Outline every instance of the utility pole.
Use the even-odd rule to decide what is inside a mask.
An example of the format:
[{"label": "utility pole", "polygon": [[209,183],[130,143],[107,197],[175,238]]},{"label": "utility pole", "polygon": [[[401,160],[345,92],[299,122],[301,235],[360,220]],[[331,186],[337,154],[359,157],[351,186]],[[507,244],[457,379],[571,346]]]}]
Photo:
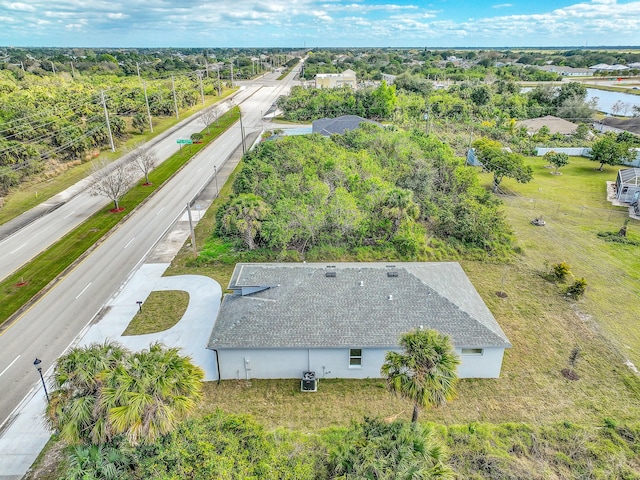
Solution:
[{"label": "utility pole", "polygon": [[176,118],[179,119],[178,109],[177,100],[175,89],[175,87],[174,76],[171,76],[172,89],[173,95]]},{"label": "utility pole", "polygon": [[152,119],[149,104],[147,93],[146,84],[147,83],[143,81],[143,86],[145,101],[147,112],[149,123],[150,128],[150,132],[153,133],[153,130]]},{"label": "utility pole", "polygon": [[54,75],[56,74],[55,66],[53,61],[51,61],[52,70]]},{"label": "utility pole", "polygon": [[194,255],[197,259],[197,251],[195,235],[194,229],[191,212],[189,203],[187,203],[186,208],[187,210],[190,229],[192,243]]},{"label": "utility pole", "polygon": [[111,150],[113,152],[115,152],[115,148],[112,135],[109,119],[104,93],[104,90],[102,90],[101,93],[102,104],[103,106],[108,132],[108,136],[110,144]]},{"label": "utility pole", "polygon": [[233,70],[233,62],[231,62],[230,65],[230,72],[231,86],[233,89],[234,85]]},{"label": "utility pole", "polygon": [[217,76],[217,85],[218,97],[222,96],[221,95],[221,91],[220,74],[220,65],[218,64],[216,64]]},{"label": "utility pole", "polygon": [[72,73],[72,77],[75,77],[75,73],[74,69],[73,62],[70,62]]},{"label": "utility pole", "polygon": [[209,78],[209,69],[207,59],[207,54],[205,53],[204,59],[205,63],[206,77]]},{"label": "utility pole", "polygon": [[203,75],[201,71],[198,71],[197,73],[198,79],[199,77],[200,90],[202,102],[203,107],[205,104],[205,100],[203,88]]},{"label": "utility pole", "polygon": [[141,78],[140,73],[140,71],[139,64],[140,63],[136,62],[137,71],[137,75],[140,81]]}]

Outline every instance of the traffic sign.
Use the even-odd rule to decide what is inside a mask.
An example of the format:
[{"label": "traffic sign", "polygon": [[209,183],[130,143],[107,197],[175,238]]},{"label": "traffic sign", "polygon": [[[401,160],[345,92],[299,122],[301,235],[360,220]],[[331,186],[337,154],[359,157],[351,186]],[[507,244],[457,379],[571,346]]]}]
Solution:
[{"label": "traffic sign", "polygon": [[194,142],[190,139],[177,139],[177,143],[180,144],[191,144]]}]

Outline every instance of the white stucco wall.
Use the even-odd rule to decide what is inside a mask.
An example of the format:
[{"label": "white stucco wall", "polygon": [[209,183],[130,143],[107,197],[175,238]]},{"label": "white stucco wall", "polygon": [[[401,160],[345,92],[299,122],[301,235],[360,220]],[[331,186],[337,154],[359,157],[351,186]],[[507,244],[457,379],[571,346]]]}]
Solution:
[{"label": "white stucco wall", "polygon": [[500,374],[504,352],[504,348],[482,348],[482,355],[474,354],[462,354],[462,349],[456,348],[456,352],[460,358],[461,362],[458,368],[458,374],[459,378],[498,378]]},{"label": "white stucco wall", "polygon": [[[387,349],[362,349],[362,367],[349,367],[349,348],[332,348],[330,349],[257,349],[247,350],[225,349],[218,351],[220,372],[222,380],[237,379],[301,378],[303,371],[315,371],[317,378],[381,378],[380,371]],[[500,348],[484,348],[482,355],[461,355],[461,349],[455,349],[462,360],[457,373],[460,378],[499,378],[504,349]]]}]

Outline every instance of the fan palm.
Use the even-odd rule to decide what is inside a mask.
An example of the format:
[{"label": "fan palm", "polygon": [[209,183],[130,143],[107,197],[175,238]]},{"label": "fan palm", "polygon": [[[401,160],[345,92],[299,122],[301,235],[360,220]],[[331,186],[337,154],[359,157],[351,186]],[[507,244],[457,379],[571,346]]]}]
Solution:
[{"label": "fan palm", "polygon": [[412,422],[417,421],[420,408],[441,406],[456,396],[457,368],[459,361],[448,337],[434,330],[418,330],[402,335],[400,345],[405,351],[401,353],[392,351],[387,352],[381,372],[386,378],[390,391],[414,402]]}]

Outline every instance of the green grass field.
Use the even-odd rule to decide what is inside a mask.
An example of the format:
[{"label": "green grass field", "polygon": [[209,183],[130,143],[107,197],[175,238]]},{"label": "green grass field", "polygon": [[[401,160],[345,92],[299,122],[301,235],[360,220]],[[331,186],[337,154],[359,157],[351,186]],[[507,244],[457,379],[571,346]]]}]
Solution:
[{"label": "green grass field", "polygon": [[[460,382],[458,399],[442,409],[423,412],[421,419],[449,424],[483,421],[495,423],[524,422],[545,424],[567,421],[592,425],[601,424],[604,418],[632,421],[640,417],[640,379],[623,363],[628,359],[640,366],[640,338],[636,323],[640,313],[640,260],[637,247],[608,243],[596,236],[599,231],[618,231],[626,218],[626,209],[611,206],[605,199],[605,180],[615,180],[616,169],[609,167],[602,172],[596,171],[597,164],[586,159],[572,158],[569,165],[561,169],[562,175],[552,175],[540,157],[529,160],[534,169],[534,181],[523,185],[506,180],[502,186],[509,194],[503,196],[505,212],[525,253],[510,265],[470,261],[460,262],[514,346],[506,352],[501,378],[494,380],[464,380]],[[412,406],[389,395],[382,380],[355,381],[321,380],[318,393],[312,395],[300,393],[297,380],[224,381],[220,384],[207,384],[203,412],[220,407],[232,413],[251,413],[271,428],[282,426],[309,431],[331,425],[343,425],[364,415],[409,417]],[[563,295],[564,286],[548,282],[544,277],[551,264],[566,261],[576,277],[585,277],[589,285],[585,297],[576,302]],[[234,265],[218,263],[195,267],[186,266],[191,254],[185,249],[174,261],[167,275],[187,273],[209,275],[226,287]],[[576,370],[581,379],[576,381],[566,380],[560,371],[567,366],[569,354],[576,345],[581,351]],[[197,227],[199,245],[207,239],[214,226],[215,203]],[[529,221],[541,214],[548,223],[543,227],[532,226]],[[631,235],[640,235],[640,221],[628,224]],[[322,412],[311,419],[300,412]],[[229,182],[221,194],[220,203],[229,191]],[[482,174],[489,189],[492,177]],[[496,295],[500,290],[508,293],[505,299]]]}]

